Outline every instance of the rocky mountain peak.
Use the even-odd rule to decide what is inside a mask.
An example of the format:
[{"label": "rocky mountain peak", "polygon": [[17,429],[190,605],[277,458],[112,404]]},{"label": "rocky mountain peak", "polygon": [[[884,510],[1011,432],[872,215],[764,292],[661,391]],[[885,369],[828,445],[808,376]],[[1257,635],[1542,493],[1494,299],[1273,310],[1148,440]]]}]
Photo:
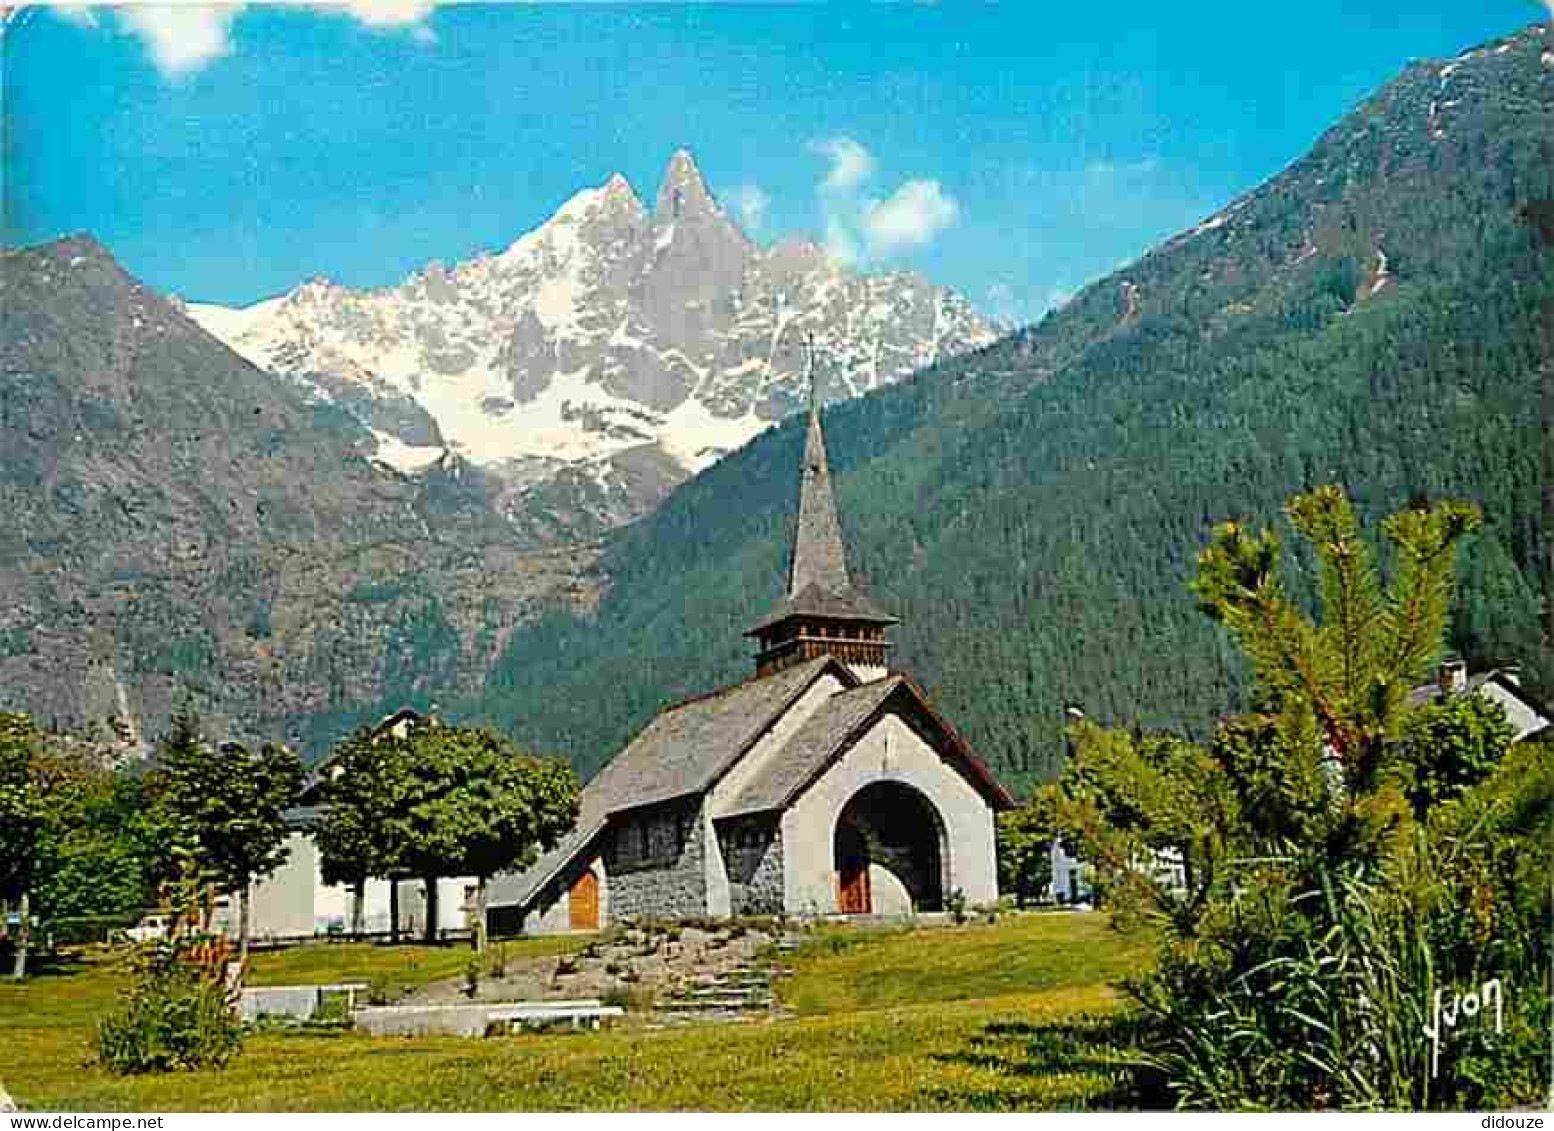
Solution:
[{"label": "rocky mountain peak", "polygon": [[656,199],[654,217],[659,224],[674,223],[686,217],[722,212],[705,184],[703,177],[690,152],[683,148],[676,151],[671,158],[661,182]]},{"label": "rocky mountain peak", "polygon": [[636,200],[635,192],[627,179],[621,173],[617,172],[612,174],[603,187],[604,192],[607,198],[629,197]]},{"label": "rocky mountain peak", "polygon": [[619,173],[613,173],[599,191],[601,208],[610,215],[627,215],[634,221],[648,222],[649,218],[646,208],[627,179]]},{"label": "rocky mountain peak", "polygon": [[496,254],[423,270],[398,286],[365,292],[313,281],[280,300],[239,310],[191,303],[190,312],[207,330],[262,367],[291,378],[310,399],[342,410],[370,429],[376,457],[409,474],[427,475],[447,448],[506,487],[512,515],[542,509],[558,533],[592,533],[643,513],[673,484],[748,441],[803,400],[802,331],[812,333],[836,371],[835,397],[855,396],[992,340],[991,328],[964,299],[910,275],[854,276],[830,267],[814,242],[793,239],[771,254],[757,247],[717,204],[691,154],[681,149],[669,160],[651,216],[623,175],[575,193],[547,220]]}]

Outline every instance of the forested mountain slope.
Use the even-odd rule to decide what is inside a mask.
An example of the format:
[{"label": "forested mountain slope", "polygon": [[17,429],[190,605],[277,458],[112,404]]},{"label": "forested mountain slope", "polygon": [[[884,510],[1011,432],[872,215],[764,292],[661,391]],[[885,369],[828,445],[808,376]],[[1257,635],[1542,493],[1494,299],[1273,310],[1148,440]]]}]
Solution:
[{"label": "forested mountain slope", "polygon": [[177,306],[135,280],[91,237],[79,236],[0,255],[0,672],[0,709],[20,709],[65,727],[114,714],[137,740],[153,737],[181,703],[201,711],[211,733],[322,741],[383,703],[478,687],[506,632],[539,594],[591,592],[588,550],[562,554],[528,551],[508,520],[493,509],[479,470],[451,457],[413,479],[366,458],[371,439],[364,427],[331,406],[309,403],[287,382],[253,367],[197,326]]},{"label": "forested mountain slope", "polygon": [[[1051,772],[1061,754],[1061,705],[1071,700],[1109,721],[1198,728],[1236,700],[1244,681],[1220,632],[1198,612],[1185,586],[1209,526],[1229,516],[1272,522],[1289,494],[1319,482],[1342,482],[1372,520],[1418,497],[1462,496],[1484,507],[1486,528],[1465,555],[1455,643],[1474,662],[1521,660],[1548,686],[1554,667],[1537,622],[1548,536],[1539,519],[1541,420],[1539,304],[1550,296],[1554,270],[1519,215],[1528,201],[1554,196],[1554,43],[1541,25],[1447,61],[1417,63],[1347,116],[1283,173],[1013,338],[826,413],[828,438],[854,569],[879,601],[900,617],[893,663],[914,673],[980,752],[1017,784]],[[594,617],[559,609],[511,636],[481,698],[461,705],[539,748],[566,753],[588,774],[663,703],[744,676],[752,669],[742,634],[779,595],[797,484],[801,428],[789,423],[703,473],[610,543],[602,560],[607,591]]]}]

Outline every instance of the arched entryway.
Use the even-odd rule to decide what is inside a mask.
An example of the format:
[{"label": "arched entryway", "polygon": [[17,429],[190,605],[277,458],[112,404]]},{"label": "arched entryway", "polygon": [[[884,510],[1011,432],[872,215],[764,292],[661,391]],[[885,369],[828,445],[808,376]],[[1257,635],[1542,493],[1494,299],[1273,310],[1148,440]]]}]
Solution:
[{"label": "arched entryway", "polygon": [[924,794],[903,782],[875,782],[856,792],[839,813],[834,835],[834,859],[838,882],[838,910],[844,914],[893,914],[944,909],[946,850],[944,824],[937,810]]}]

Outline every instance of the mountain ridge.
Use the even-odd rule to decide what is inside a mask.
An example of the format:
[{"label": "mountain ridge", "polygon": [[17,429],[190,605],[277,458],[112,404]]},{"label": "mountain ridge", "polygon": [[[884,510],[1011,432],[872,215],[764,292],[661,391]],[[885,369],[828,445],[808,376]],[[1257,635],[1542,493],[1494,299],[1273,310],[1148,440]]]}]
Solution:
[{"label": "mountain ridge", "polygon": [[256,364],[289,377],[315,399],[339,404],[371,429],[378,457],[412,474],[450,448],[508,483],[505,510],[537,519],[530,529],[555,528],[557,538],[590,537],[649,510],[670,487],[742,444],[802,403],[803,335],[839,361],[830,400],[901,379],[926,362],[992,341],[993,331],[964,299],[909,272],[856,277],[828,261],[812,243],[784,241],[765,249],[749,239],[709,191],[688,150],[672,155],[649,212],[623,175],[573,194],[548,220],[505,247],[452,265],[431,264],[396,285],[357,292],[320,278],[243,309],[188,303],[190,315]]},{"label": "mountain ridge", "polygon": [[427,699],[429,685],[476,687],[500,642],[540,594],[565,592],[589,602],[592,550],[563,555],[523,550],[520,532],[494,509],[480,471],[450,457],[414,478],[364,457],[364,430],[348,414],[307,401],[291,384],[258,369],[202,330],[180,308],[130,276],[95,239],[78,236],[2,254],[0,274],[0,507],[10,518],[0,531],[0,683],[9,704],[66,725],[113,714],[142,735],[155,734],[180,703],[199,709],[214,727],[270,737],[304,738],[309,721],[387,696]]},{"label": "mountain ridge", "polygon": [[[827,412],[827,437],[848,545],[859,575],[885,608],[901,618],[894,661],[917,677],[989,762],[1018,783],[1050,775],[1062,758],[1062,705],[1078,701],[1098,719],[1202,732],[1215,713],[1240,703],[1246,676],[1220,633],[1196,610],[1187,587],[1198,546],[1221,518],[1279,525],[1287,497],[1323,481],[1345,484],[1368,522],[1422,497],[1463,496],[1484,507],[1486,528],[1465,552],[1452,644],[1474,663],[1522,662],[1545,687],[1554,683],[1554,651],[1538,630],[1538,605],[1550,592],[1538,502],[1540,316],[1554,273],[1517,217],[1526,201],[1554,196],[1554,70],[1546,26],[1535,25],[1441,63],[1415,63],[1358,105],[1280,173],[1081,293],[1033,327]],[[605,546],[603,600],[588,618],[557,610],[516,633],[490,676],[488,695],[461,708],[593,770],[663,703],[741,677],[750,662],[740,630],[777,596],[797,475],[799,430],[790,422],[704,473]],[[1309,586],[1309,562],[1293,561],[1292,585]],[[588,687],[614,688],[602,711]]]},{"label": "mountain ridge", "polygon": [[[1238,702],[1246,675],[1185,591],[1195,549],[1221,517],[1274,523],[1287,496],[1321,481],[1345,483],[1368,521],[1419,497],[1460,496],[1485,508],[1485,530],[1466,551],[1453,642],[1474,663],[1522,660],[1532,681],[1554,682],[1554,654],[1537,630],[1549,533],[1538,518],[1538,304],[1553,292],[1554,272],[1515,217],[1533,199],[1554,198],[1554,62],[1541,25],[1443,63],[1416,64],[1355,109],[1275,177],[1081,293],[1043,322],[827,408],[827,439],[852,569],[878,602],[902,619],[895,655],[990,762],[1017,784],[1048,774],[1061,756],[1061,704],[1078,700],[1098,719],[1202,731],[1213,711]],[[621,527],[611,498],[598,499],[597,540],[565,549],[582,484],[559,487],[553,505],[516,515],[487,469],[454,453],[408,475],[376,460],[357,415],[250,364],[127,277],[79,278],[68,243],[7,255],[0,308],[0,503],[17,519],[0,534],[0,683],[11,705],[63,721],[126,711],[151,735],[183,696],[237,735],[288,738],[316,752],[348,726],[405,703],[499,726],[534,748],[568,756],[586,774],[662,704],[747,674],[746,627],[778,597],[797,484],[801,428],[780,424],[680,485],[645,517]],[[252,389],[269,389],[277,425],[253,424]],[[782,243],[768,253],[807,259],[816,249]],[[573,467],[527,489],[550,491]]]}]

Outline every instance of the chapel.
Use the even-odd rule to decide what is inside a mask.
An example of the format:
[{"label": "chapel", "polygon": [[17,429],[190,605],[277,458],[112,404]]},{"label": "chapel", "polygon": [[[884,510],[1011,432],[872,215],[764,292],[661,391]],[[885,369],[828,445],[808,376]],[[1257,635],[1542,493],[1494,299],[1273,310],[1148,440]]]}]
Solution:
[{"label": "chapel", "polygon": [[970,906],[997,900],[994,813],[1015,804],[1009,793],[908,675],[889,669],[887,629],[897,623],[852,581],[829,469],[819,406],[812,388],[786,596],[746,634],[755,641],[753,677],[665,709],[583,788],[574,831],[525,871],[493,878],[488,899],[492,931],[541,933],[600,929],[623,919],[782,914],[899,916],[942,910],[957,891]]}]

